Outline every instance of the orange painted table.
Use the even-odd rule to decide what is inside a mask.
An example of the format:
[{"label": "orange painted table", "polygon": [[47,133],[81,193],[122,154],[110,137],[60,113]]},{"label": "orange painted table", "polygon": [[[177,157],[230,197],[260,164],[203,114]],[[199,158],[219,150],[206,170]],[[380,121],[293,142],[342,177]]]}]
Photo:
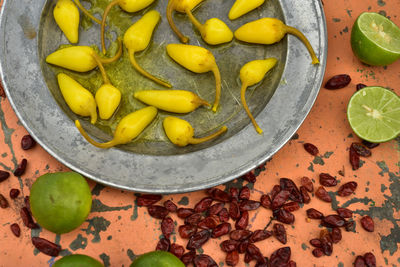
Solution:
[{"label": "orange painted table", "polygon": [[[251,199],[259,200],[261,194],[268,193],[281,177],[289,177],[298,183],[304,175],[315,180],[315,187],[319,186],[318,173],[325,172],[336,176],[341,184],[353,180],[358,183],[356,194],[346,198],[335,197],[331,205],[313,197],[310,204],[295,212],[296,220],[293,226],[286,226],[288,237],[287,246],[291,246],[292,258],[299,266],[352,266],[356,256],[371,251],[377,258],[377,266],[400,266],[400,137],[373,149],[371,158],[362,158],[362,167],[354,172],[349,163],[349,145],[360,140],[351,131],[346,118],[346,106],[358,83],[388,87],[400,95],[400,61],[386,67],[371,67],[361,64],[353,55],[349,44],[351,28],[358,14],[364,11],[375,11],[389,17],[400,26],[400,1],[370,0],[357,1],[341,0],[334,1],[324,0],[324,6],[328,25],[329,41],[328,62],[325,79],[337,74],[346,73],[352,77],[352,83],[344,89],[331,91],[322,88],[314,107],[294,138],[290,141],[268,162],[254,171],[257,176],[257,181],[252,189]],[[19,212],[23,205],[23,197],[29,195],[29,189],[36,177],[48,172],[68,170],[38,146],[31,150],[25,151],[20,148],[20,139],[27,133],[19,122],[7,99],[2,98],[0,105],[0,148],[1,155],[0,168],[12,172],[23,158],[29,159],[26,174],[19,178],[12,176],[0,185],[0,192],[9,200],[10,208],[0,210],[0,266],[50,266],[56,259],[38,252],[31,243],[31,237],[39,236],[60,244],[63,249],[61,255],[76,253],[86,254],[103,261],[106,266],[128,266],[135,256],[154,249],[161,234],[160,221],[149,216],[145,207],[136,207],[136,194],[129,192],[124,192],[89,181],[93,196],[92,212],[86,222],[77,229],[67,234],[57,235],[42,229],[32,231],[23,225]],[[347,207],[354,211],[355,233],[342,231],[343,239],[335,245],[332,256],[317,258],[312,256],[309,240],[318,236],[320,229],[317,221],[306,222],[305,209],[313,207],[326,214],[333,214],[337,206]],[[193,207],[195,203],[206,195],[204,191],[185,194],[164,196],[162,202],[170,198],[181,207]],[[269,221],[272,211],[261,208],[250,212],[250,230],[262,229]],[[224,262],[225,254],[218,247],[222,239],[212,239],[203,246],[204,253],[211,255],[220,266],[227,266]],[[269,256],[274,250],[284,246],[272,237],[257,244],[265,256]],[[366,232],[359,223],[360,216],[368,214],[374,219],[376,230],[372,233]],[[303,149],[303,142],[310,142],[318,146],[321,156],[313,157]],[[10,224],[17,222],[21,227],[21,235],[18,239],[10,232]],[[8,197],[11,188],[18,188],[23,192],[15,201]],[[223,189],[247,184],[239,179],[219,187]],[[170,240],[185,246],[187,242],[174,233]],[[172,218],[182,225],[181,221],[173,213]],[[242,253],[239,266],[245,266]],[[344,170],[344,177],[337,173]],[[336,191],[337,187],[328,190]]]}]

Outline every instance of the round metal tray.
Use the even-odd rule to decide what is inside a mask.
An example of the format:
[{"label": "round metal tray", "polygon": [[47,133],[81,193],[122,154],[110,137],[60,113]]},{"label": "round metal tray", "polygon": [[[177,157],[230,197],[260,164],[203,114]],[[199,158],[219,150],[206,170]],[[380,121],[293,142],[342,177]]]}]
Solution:
[{"label": "round metal tray", "polygon": [[[221,109],[215,114],[206,109],[199,109],[183,117],[191,122],[200,137],[226,123],[229,129],[227,134],[213,141],[197,146],[178,148],[169,143],[161,127],[162,118],[169,114],[160,112],[156,121],[136,140],[129,144],[107,150],[101,150],[87,143],[80,135],[72,122],[78,117],[69,110],[61,96],[54,75],[61,70],[50,66],[43,61],[45,57],[67,41],[55,23],[51,13],[56,1],[21,0],[17,1],[6,1],[0,15],[0,59],[0,72],[6,93],[17,115],[25,127],[43,148],[65,165],[91,179],[110,186],[138,192],[173,193],[192,191],[206,188],[227,182],[251,170],[272,156],[289,140],[304,120],[311,108],[319,91],[325,70],[327,54],[327,35],[325,18],[320,1],[306,0],[299,2],[286,0],[268,1],[256,10],[234,21],[229,21],[227,15],[232,1],[208,0],[195,10],[195,14],[201,22],[214,16],[224,20],[232,30],[247,22],[263,17],[276,17],[301,30],[311,42],[321,63],[316,66],[311,65],[311,60],[305,46],[295,37],[289,36],[280,42],[271,46],[251,45],[235,41],[222,46],[210,47],[203,42],[184,15],[174,15],[178,25],[191,39],[190,44],[201,45],[212,51],[220,68],[223,81]],[[147,10],[156,9],[163,15],[161,23],[157,27],[152,43],[147,50],[137,55],[138,61],[150,71],[171,81],[175,88],[191,90],[212,102],[214,90],[212,74],[194,74],[177,65],[166,55],[165,46],[169,43],[179,43],[169,27],[164,15],[167,1],[156,0],[148,9],[134,14],[128,14],[115,7],[113,12],[122,12],[119,18],[125,21],[124,28],[117,28],[110,22],[110,30],[120,35]],[[264,133],[258,136],[240,104],[240,82],[238,78],[240,67],[248,61],[272,56],[278,58],[279,63],[260,85],[249,89],[248,103]],[[123,88],[124,102],[130,105],[120,110],[120,115],[144,106],[131,98],[135,90],[162,88],[138,75],[133,69],[131,77],[118,80],[118,88]],[[84,121],[84,126],[92,136],[99,140],[109,140],[117,119],[108,128],[100,123],[97,128]],[[80,29],[80,45],[99,44],[99,25],[94,25],[85,30]],[[78,80],[98,75],[97,70],[84,74],[79,74],[62,70]],[[108,68],[116,68],[120,64],[130,63],[124,58]],[[101,8],[93,8],[94,12],[102,12]],[[94,7],[99,0],[91,0]],[[92,92],[99,85],[93,84]]]}]

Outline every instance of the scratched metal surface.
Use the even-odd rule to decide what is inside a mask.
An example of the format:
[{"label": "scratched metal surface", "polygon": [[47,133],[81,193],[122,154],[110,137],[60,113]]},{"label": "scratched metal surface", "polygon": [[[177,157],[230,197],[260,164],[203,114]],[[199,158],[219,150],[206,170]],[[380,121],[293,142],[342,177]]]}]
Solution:
[{"label": "scratched metal surface", "polygon": [[[351,27],[359,13],[366,11],[379,12],[391,18],[396,24],[400,26],[400,2],[376,0],[354,1],[342,0],[325,2],[324,8],[327,20],[329,48],[327,69],[324,81],[339,73],[348,73],[353,79],[348,87],[335,91],[322,89],[310,113],[293,138],[265,164],[261,165],[254,170],[258,182],[252,188],[251,199],[258,200],[261,194],[268,193],[281,177],[290,177],[297,182],[304,174],[315,180],[318,186],[318,173],[325,172],[334,175],[343,183],[354,179],[359,184],[356,194],[342,199],[331,193],[335,200],[332,204],[324,203],[313,197],[310,204],[295,212],[296,220],[293,226],[287,227],[288,243],[292,250],[292,258],[300,267],[351,267],[356,257],[370,251],[377,257],[377,266],[400,267],[400,138],[386,143],[374,149],[370,158],[363,158],[362,167],[356,171],[352,171],[348,159],[348,149],[351,143],[360,141],[352,132],[347,122],[345,111],[356,84],[379,85],[391,88],[400,96],[399,78],[400,61],[386,67],[369,67],[360,63],[353,55],[349,44]],[[159,221],[150,217],[145,208],[136,206],[136,194],[107,187],[89,180],[93,197],[92,211],[87,220],[77,229],[67,234],[56,235],[44,229],[30,230],[23,225],[19,212],[23,205],[23,197],[29,195],[30,187],[38,176],[50,172],[69,170],[39,146],[27,151],[21,150],[20,141],[27,132],[14,112],[8,99],[2,98],[0,102],[0,169],[12,172],[23,157],[29,160],[25,175],[18,177],[12,176],[0,184],[0,192],[9,200],[10,208],[0,210],[0,267],[31,266],[50,266],[62,256],[74,253],[89,255],[103,262],[106,267],[127,267],[136,256],[154,249],[161,234]],[[327,214],[332,214],[337,206],[352,209],[356,223],[356,232],[343,232],[343,239],[335,246],[331,257],[313,258],[308,240],[317,236],[320,229],[316,221],[305,222],[305,208],[316,208]],[[34,249],[30,238],[34,236],[40,236],[61,245],[63,249],[59,258],[50,257]],[[203,191],[182,194],[164,195],[162,201],[171,199],[181,207],[191,207],[207,194]],[[211,255],[220,266],[225,266],[225,254],[219,249],[219,243],[227,238],[209,240],[203,248],[204,253]],[[272,211],[261,209],[250,212],[250,230],[262,229],[268,222]],[[266,257],[283,245],[272,238],[256,243]],[[359,218],[367,213],[374,219],[375,232],[369,234],[360,227]],[[303,142],[311,142],[319,147],[321,155],[315,158],[305,152],[302,146]],[[18,239],[10,232],[9,225],[17,222],[21,227],[21,235]],[[243,180],[238,179],[218,187],[224,189],[246,185]],[[21,189],[21,194],[15,201],[9,198],[8,193],[11,188]],[[178,234],[172,233],[171,240],[184,246],[187,241],[180,238]],[[239,267],[254,266],[254,262],[249,265],[245,265],[241,254]],[[172,218],[180,225],[183,221],[172,214]],[[37,32],[33,31],[27,35],[34,39]],[[337,173],[344,168],[344,177]],[[334,187],[328,191],[335,191],[339,187]]]},{"label": "scratched metal surface", "polygon": [[[225,136],[207,144],[179,149],[166,142],[160,123],[163,116],[149,127],[142,139],[120,149],[101,150],[90,145],[80,136],[71,119],[77,118],[68,109],[61,98],[55,82],[54,74],[47,64],[43,63],[43,58],[65,41],[52,20],[51,11],[55,1],[43,1],[24,0],[24,2],[7,1],[3,10],[0,35],[4,36],[0,44],[2,77],[11,103],[24,126],[48,152],[67,166],[98,182],[123,189],[141,192],[175,193],[197,190],[227,182],[259,165],[274,154],[290,139],[307,115],[317,96],[325,68],[327,52],[326,33],[324,15],[319,1],[269,1],[261,8],[247,16],[228,24],[233,30],[248,21],[263,16],[276,16],[281,18],[289,25],[300,28],[310,40],[321,62],[318,66],[311,65],[308,52],[296,37],[290,36],[277,45],[263,47],[240,44],[235,41],[228,45],[211,49],[220,64],[224,81],[221,110],[215,115],[201,108],[187,117],[194,122],[200,136],[226,122],[229,130]],[[159,65],[145,65],[152,72],[169,78],[177,88],[187,88],[187,81],[192,81],[200,95],[207,99],[211,97],[209,88],[215,86],[211,75],[194,75],[184,70],[165,55],[165,42],[177,42],[164,19],[157,28],[152,47],[145,53],[165,62]],[[248,100],[257,115],[257,120],[264,131],[264,135],[257,135],[238,102],[240,85],[237,77],[240,67],[248,60],[271,55],[280,59],[278,66]],[[196,14],[203,21],[210,16],[218,16],[224,10],[229,10],[230,1],[207,1],[196,10]],[[81,34],[83,45],[98,37],[98,25]],[[183,26],[184,18],[177,16],[180,25],[196,44],[197,37],[188,22]],[[93,134],[105,140],[110,137],[85,123]],[[151,7],[164,13],[166,1],[157,1]],[[144,86],[157,87],[137,75],[133,78],[143,79]],[[30,31],[37,33],[37,38],[27,38]],[[133,21],[139,18],[140,14],[134,14]],[[126,59],[120,64],[129,64]],[[228,52],[236,56],[230,58]]]}]

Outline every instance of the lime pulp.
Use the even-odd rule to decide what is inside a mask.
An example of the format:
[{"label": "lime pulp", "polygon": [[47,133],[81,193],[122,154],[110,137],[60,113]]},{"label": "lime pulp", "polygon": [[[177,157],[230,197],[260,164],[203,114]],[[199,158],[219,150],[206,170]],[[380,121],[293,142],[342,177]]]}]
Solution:
[{"label": "lime pulp", "polygon": [[134,260],[130,266],[131,267],[184,267],[185,265],[176,256],[171,253],[163,251],[152,251],[154,252],[149,252],[140,256]]},{"label": "lime pulp", "polygon": [[375,143],[385,142],[396,138],[400,133],[400,97],[390,90],[380,87],[365,87],[354,94],[349,101],[347,109],[347,116],[351,127],[355,133],[364,140]]}]

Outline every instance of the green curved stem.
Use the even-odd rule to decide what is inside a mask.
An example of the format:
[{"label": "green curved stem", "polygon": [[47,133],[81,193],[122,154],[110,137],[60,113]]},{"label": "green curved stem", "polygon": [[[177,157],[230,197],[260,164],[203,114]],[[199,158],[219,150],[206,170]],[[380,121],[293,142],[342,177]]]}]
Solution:
[{"label": "green curved stem", "polygon": [[88,12],[89,11],[85,9],[82,5],[79,0],[74,0],[75,3],[78,7],[83,13],[94,21],[99,24],[101,24],[101,21]]},{"label": "green curved stem", "polygon": [[177,0],[169,0],[167,7],[166,14],[168,22],[170,26],[173,31],[178,37],[182,43],[186,43],[185,44],[189,42],[189,38],[183,35],[180,31],[176,26],[175,22],[173,21],[172,14],[175,9],[175,1]]},{"label": "green curved stem", "polygon": [[204,25],[200,23],[194,16],[190,9],[186,9],[185,12],[188,16],[193,25],[201,32],[202,32],[203,26]]},{"label": "green curved stem", "polygon": [[222,134],[227,131],[227,127],[226,126],[222,126],[221,129],[214,133],[208,136],[201,138],[189,138],[189,143],[192,144],[199,144],[210,140]]},{"label": "green curved stem", "polygon": [[319,64],[319,61],[312,47],[312,46],[308,40],[304,35],[304,34],[295,28],[290,26],[285,25],[286,32],[290,34],[294,35],[300,39],[304,44],[309,52],[312,59],[312,64]]},{"label": "green curved stem", "polygon": [[114,141],[114,139],[108,142],[104,143],[99,143],[93,140],[85,131],[82,127],[78,119],[77,121],[76,119],[75,124],[76,126],[79,131],[84,138],[91,144],[99,148],[106,149],[114,146],[118,144]]},{"label": "green curved stem", "polygon": [[141,74],[147,78],[159,84],[168,88],[170,88],[172,87],[169,83],[165,82],[149,73],[143,69],[138,65],[134,56],[135,51],[128,50],[130,61],[134,68]]},{"label": "green curved stem", "polygon": [[110,81],[107,75],[103,65],[100,60],[99,56],[95,53],[92,55],[96,62],[100,70],[103,80],[104,84],[110,84]]},{"label": "green curved stem", "polygon": [[117,52],[115,56],[110,58],[101,58],[99,57],[101,63],[106,64],[112,63],[116,61],[121,57],[122,53],[122,41],[120,37],[118,37],[118,47],[119,47]]},{"label": "green curved stem", "polygon": [[219,105],[221,92],[221,78],[219,70],[217,65],[215,65],[212,69],[211,71],[213,72],[215,78],[216,88],[215,98],[214,103],[212,109],[213,112],[216,112]]},{"label": "green curved stem", "polygon": [[106,18],[110,10],[113,6],[118,4],[120,0],[115,0],[108,4],[104,11],[101,23],[101,41],[102,51],[104,55],[106,52],[104,36],[104,34],[106,23]]},{"label": "green curved stem", "polygon": [[248,107],[245,97],[245,93],[248,87],[246,83],[243,83],[241,89],[241,101],[244,108],[247,114],[251,120],[251,121],[255,128],[258,134],[262,134],[263,131],[259,126],[252,115]]}]

